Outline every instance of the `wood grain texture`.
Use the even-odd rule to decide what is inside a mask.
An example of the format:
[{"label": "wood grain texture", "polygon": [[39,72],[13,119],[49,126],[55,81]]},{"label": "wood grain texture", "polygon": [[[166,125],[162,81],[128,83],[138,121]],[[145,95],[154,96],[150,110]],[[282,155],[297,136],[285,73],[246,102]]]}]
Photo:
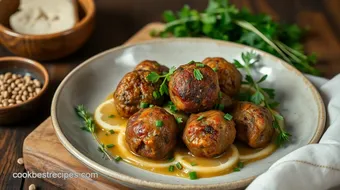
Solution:
[{"label": "wood grain texture", "polygon": [[[71,155],[64,147],[59,141],[54,132],[50,117],[38,127],[30,134],[27,137],[24,142],[23,151],[24,164],[27,171],[38,173],[48,172],[53,173],[91,173],[92,171],[85,166]],[[45,178],[46,181],[54,185],[63,189],[101,189],[105,190],[114,189],[127,189],[120,185],[111,182],[104,178],[100,176],[97,178],[70,178],[66,179],[58,178]]]}]

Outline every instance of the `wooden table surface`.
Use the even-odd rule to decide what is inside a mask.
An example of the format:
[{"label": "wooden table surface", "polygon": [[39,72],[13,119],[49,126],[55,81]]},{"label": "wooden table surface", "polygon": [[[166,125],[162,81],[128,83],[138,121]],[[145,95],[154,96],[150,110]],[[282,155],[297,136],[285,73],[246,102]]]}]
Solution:
[{"label": "wooden table surface", "polygon": [[[174,0],[170,1],[152,0],[126,0],[122,1],[104,0],[96,0],[97,11],[96,20],[96,28],[94,33],[88,42],[79,51],[68,57],[59,60],[48,62],[43,62],[49,72],[51,79],[51,83],[47,95],[44,97],[43,104],[38,114],[28,122],[11,126],[0,126],[0,189],[28,189],[28,186],[33,183],[41,189],[47,189],[52,190],[58,188],[45,182],[40,179],[14,179],[11,175],[15,172],[24,172],[25,170],[22,165],[17,164],[17,159],[22,157],[22,146],[24,138],[38,125],[49,116],[51,99],[56,88],[66,74],[79,64],[88,58],[104,50],[120,45],[143,26],[150,22],[157,21],[161,21],[161,15],[163,11],[167,9],[178,10],[185,4],[200,10],[206,8],[207,0]],[[340,72],[340,0],[230,0],[239,7],[246,6],[253,12],[260,13],[267,13],[271,15],[276,19],[291,23],[297,23],[301,26],[306,26],[310,27],[310,32],[305,42],[307,52],[317,52],[319,60],[317,67],[321,70],[324,77],[331,78]],[[0,46],[0,56],[13,55],[1,46]]]}]

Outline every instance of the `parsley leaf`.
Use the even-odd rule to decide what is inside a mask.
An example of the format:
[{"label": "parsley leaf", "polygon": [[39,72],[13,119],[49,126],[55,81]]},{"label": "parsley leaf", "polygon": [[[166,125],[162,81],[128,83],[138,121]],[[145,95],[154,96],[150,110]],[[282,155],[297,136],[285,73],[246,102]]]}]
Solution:
[{"label": "parsley leaf", "polygon": [[194,69],[194,76],[196,79],[197,80],[202,80],[203,79],[203,75],[201,73],[199,69]]},{"label": "parsley leaf", "polygon": [[155,83],[160,79],[160,75],[159,74],[155,72],[151,72],[146,78],[147,80],[153,83]]},{"label": "parsley leaf", "polygon": [[257,82],[258,84],[264,81],[265,81],[268,76],[269,75],[265,75],[263,76],[262,76],[260,80]]},{"label": "parsley leaf", "polygon": [[264,96],[260,91],[256,91],[251,97],[251,101],[257,105],[260,105],[264,100]]},{"label": "parsley leaf", "polygon": [[179,117],[175,117],[176,121],[178,124],[183,123],[183,118]]}]

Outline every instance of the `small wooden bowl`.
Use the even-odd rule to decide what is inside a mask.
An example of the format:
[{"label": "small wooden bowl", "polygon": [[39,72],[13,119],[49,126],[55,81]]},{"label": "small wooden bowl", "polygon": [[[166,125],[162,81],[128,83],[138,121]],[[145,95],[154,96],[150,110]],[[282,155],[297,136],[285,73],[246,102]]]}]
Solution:
[{"label": "small wooden bowl", "polygon": [[0,73],[10,72],[23,75],[28,73],[40,81],[43,85],[41,91],[37,95],[30,99],[22,103],[4,107],[0,107],[0,125],[9,124],[13,124],[21,121],[27,118],[32,115],[38,106],[40,102],[39,101],[44,93],[45,93],[49,83],[49,76],[47,71],[44,66],[37,62],[29,59],[18,57],[0,57]]},{"label": "small wooden bowl", "polygon": [[86,41],[88,39],[94,28],[95,6],[93,0],[77,0],[79,10],[84,12],[84,17],[72,28],[68,30],[56,33],[43,35],[34,35],[20,34],[15,32],[8,27],[9,16],[16,11],[19,5],[17,0],[2,0],[6,6],[0,6],[0,43],[10,51],[17,55],[37,60],[51,60],[64,57],[74,52],[82,46]]}]

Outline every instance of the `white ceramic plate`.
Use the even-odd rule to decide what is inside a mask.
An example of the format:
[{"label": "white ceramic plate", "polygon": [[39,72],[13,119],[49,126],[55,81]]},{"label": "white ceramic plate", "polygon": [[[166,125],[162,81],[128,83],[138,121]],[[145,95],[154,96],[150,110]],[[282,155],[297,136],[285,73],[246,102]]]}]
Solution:
[{"label": "white ceramic plate", "polygon": [[[246,186],[258,175],[264,172],[276,161],[291,152],[309,143],[317,143],[323,131],[325,120],[325,111],[323,102],[314,86],[297,70],[283,61],[262,51],[242,45],[214,40],[189,38],[157,40],[119,47],[104,52],[89,59],[72,71],[63,81],[57,90],[54,97],[51,110],[53,123],[57,136],[68,151],[88,167],[112,180],[130,187],[139,189],[143,188],[148,189],[152,188],[161,189],[232,189]],[[106,98],[108,94],[114,91],[118,83],[125,74],[130,71],[141,61],[147,59],[155,60],[169,67],[182,65],[192,60],[201,61],[207,57],[220,56],[230,61],[240,58],[241,52],[253,50],[261,55],[262,60],[254,71],[254,75],[259,77],[265,73],[269,75],[263,85],[276,89],[276,99],[281,103],[280,111],[285,118],[287,130],[293,135],[290,142],[284,147],[279,149],[266,158],[248,165],[240,171],[221,176],[196,180],[192,180],[153,173],[145,170],[140,169],[123,162],[117,163],[102,159],[102,155],[97,149],[97,144],[88,133],[82,132],[79,127],[81,123],[73,110],[77,104],[83,104],[92,112]]]}]

